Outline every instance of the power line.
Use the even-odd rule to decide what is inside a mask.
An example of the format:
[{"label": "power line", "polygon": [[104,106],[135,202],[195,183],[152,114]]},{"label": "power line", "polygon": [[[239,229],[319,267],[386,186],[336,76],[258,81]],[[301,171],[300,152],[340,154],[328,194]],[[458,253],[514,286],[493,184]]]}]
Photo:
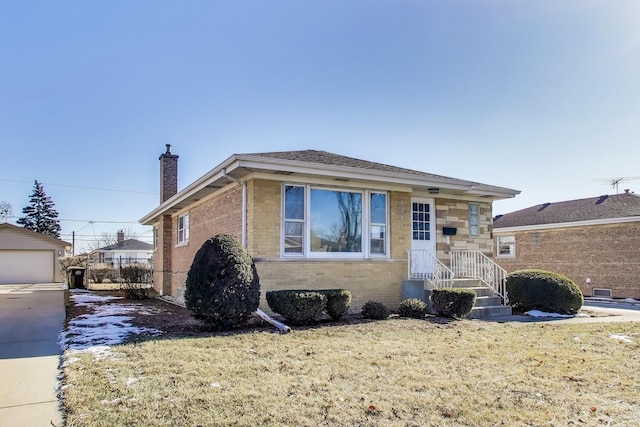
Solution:
[{"label": "power line", "polygon": [[[75,188],[95,190],[103,191],[120,192],[126,193],[145,194],[158,196],[160,193],[155,193],[140,191],[130,190],[114,189],[108,188],[92,187],[73,185],[64,184],[48,183],[40,182],[41,184],[49,186],[57,186],[62,187]],[[31,181],[19,180],[0,178],[0,181],[12,182],[23,183],[31,183]]]}]

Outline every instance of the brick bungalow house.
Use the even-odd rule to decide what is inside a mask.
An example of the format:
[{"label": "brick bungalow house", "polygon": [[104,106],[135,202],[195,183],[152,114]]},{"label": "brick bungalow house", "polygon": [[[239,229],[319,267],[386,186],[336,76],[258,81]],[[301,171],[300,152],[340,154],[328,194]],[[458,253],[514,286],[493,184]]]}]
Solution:
[{"label": "brick bungalow house", "polygon": [[112,268],[117,269],[122,266],[133,265],[145,265],[150,267],[153,255],[154,249],[153,245],[136,239],[125,239],[124,231],[120,230],[116,233],[116,243],[94,250],[89,255],[90,260],[94,268]]},{"label": "brick bungalow house", "polygon": [[640,299],[640,196],[626,192],[621,194],[543,204],[495,217],[494,222],[494,240],[496,247],[496,262],[509,272],[525,268],[539,268],[563,274],[572,279],[581,289],[584,295],[605,296]]},{"label": "brick bungalow house", "polygon": [[234,233],[248,249],[254,258],[260,278],[263,308],[267,307],[264,296],[268,290],[311,288],[347,288],[353,297],[352,309],[358,309],[369,299],[395,307],[402,299],[402,281],[412,276],[435,281],[450,264],[450,250],[468,250],[492,256],[492,201],[514,197],[520,191],[396,167],[314,150],[241,154],[234,154],[200,178],[178,192],[178,156],[172,153],[168,144],[166,152],[160,156],[160,205],[141,219],[141,224],[154,226],[154,288],[162,294],[183,298],[185,278],[195,254],[205,240],[219,233]]}]

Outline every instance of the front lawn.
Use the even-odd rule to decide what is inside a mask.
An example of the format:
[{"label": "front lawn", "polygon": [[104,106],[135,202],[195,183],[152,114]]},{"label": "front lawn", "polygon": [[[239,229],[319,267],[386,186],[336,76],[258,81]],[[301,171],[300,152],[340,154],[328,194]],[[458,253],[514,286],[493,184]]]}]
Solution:
[{"label": "front lawn", "polygon": [[63,386],[68,426],[258,426],[491,426],[640,425],[640,325],[632,323],[554,325],[550,323],[504,324],[468,320],[445,323],[395,318],[385,321],[303,329],[284,335],[261,331],[196,338],[157,339],[112,347],[109,354],[73,354],[80,359],[66,365]]}]

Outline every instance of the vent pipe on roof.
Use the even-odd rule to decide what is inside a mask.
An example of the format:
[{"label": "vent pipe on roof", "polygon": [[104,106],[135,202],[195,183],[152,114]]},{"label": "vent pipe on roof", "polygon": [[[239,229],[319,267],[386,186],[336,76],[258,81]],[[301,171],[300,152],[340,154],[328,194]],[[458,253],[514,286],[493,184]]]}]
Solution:
[{"label": "vent pipe on roof", "polygon": [[538,213],[539,212],[547,208],[551,203],[545,203],[538,209]]}]

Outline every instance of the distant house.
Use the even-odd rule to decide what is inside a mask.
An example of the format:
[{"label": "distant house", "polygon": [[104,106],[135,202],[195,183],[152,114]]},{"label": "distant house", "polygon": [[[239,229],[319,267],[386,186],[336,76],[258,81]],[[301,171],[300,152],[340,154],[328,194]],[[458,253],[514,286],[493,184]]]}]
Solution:
[{"label": "distant house", "polygon": [[66,248],[72,247],[70,243],[32,231],[28,229],[3,222],[0,226],[0,284],[45,283],[51,283],[64,281],[60,271],[59,258],[65,256]]},{"label": "distant house", "polygon": [[496,262],[509,272],[525,268],[540,268],[563,274],[575,281],[585,295],[640,298],[640,196],[627,192],[620,194],[542,204],[496,217],[494,221],[494,243],[496,247]]},{"label": "distant house", "polygon": [[160,156],[161,201],[159,206],[141,219],[141,223],[153,226],[156,245],[154,260],[154,288],[162,294],[183,298],[186,276],[196,252],[206,240],[220,233],[235,234],[254,257],[260,278],[264,308],[264,295],[268,290],[342,288],[350,290],[353,297],[352,309],[358,309],[368,300],[379,301],[394,309],[403,296],[403,279],[418,278],[437,286],[444,285],[441,279],[449,277],[453,251],[491,257],[493,253],[491,230],[493,201],[513,197],[520,191],[447,177],[315,150],[235,154],[180,191],[177,184],[178,156],[168,151]]},{"label": "distant house", "polygon": [[117,243],[92,251],[89,256],[91,263],[94,268],[113,268],[117,269],[121,266],[132,265],[146,265],[151,266],[153,257],[153,245],[134,239],[124,239],[124,231],[117,231]]}]

